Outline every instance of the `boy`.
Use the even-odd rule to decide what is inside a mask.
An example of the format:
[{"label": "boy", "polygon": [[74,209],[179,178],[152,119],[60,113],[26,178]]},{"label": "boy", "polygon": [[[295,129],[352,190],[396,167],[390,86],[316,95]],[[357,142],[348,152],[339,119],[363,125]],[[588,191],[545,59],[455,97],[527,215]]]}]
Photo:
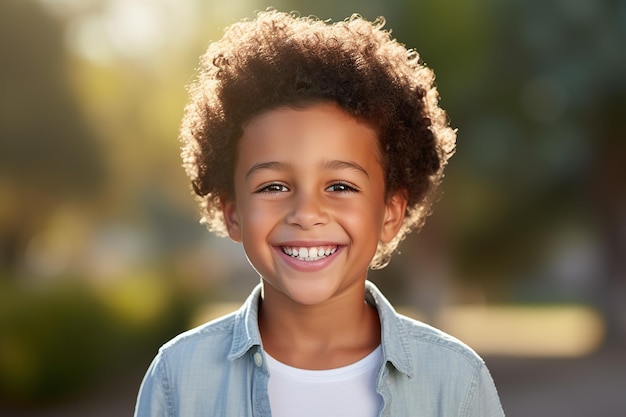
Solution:
[{"label": "boy", "polygon": [[334,24],[272,11],[259,13],[256,19],[232,25],[221,40],[210,45],[201,62],[201,73],[191,89],[181,131],[184,165],[203,208],[203,219],[210,229],[242,243],[249,261],[262,280],[239,311],[180,335],[162,347],[143,380],[136,408],[135,416],[503,416],[494,384],[482,360],[461,342],[437,330],[397,314],[374,285],[366,280],[368,268],[384,268],[401,239],[424,222],[445,165],[454,150],[455,132],[448,127],[445,112],[438,107],[433,73],[420,63],[418,55],[391,39],[382,19],[370,23],[357,16]]}]

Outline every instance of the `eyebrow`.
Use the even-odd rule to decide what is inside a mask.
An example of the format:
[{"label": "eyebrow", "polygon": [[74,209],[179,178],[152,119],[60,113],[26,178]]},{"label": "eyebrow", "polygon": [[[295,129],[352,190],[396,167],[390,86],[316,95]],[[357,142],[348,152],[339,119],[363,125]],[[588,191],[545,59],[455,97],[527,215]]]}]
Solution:
[{"label": "eyebrow", "polygon": [[[357,163],[352,161],[334,160],[326,161],[322,166],[322,168],[328,170],[339,170],[346,169],[355,170],[363,174],[369,178],[369,174],[362,166]],[[272,161],[268,162],[262,162],[254,164],[246,173],[245,178],[248,178],[256,172],[260,170],[268,169],[272,170],[283,171],[288,169],[291,165],[276,161]]]},{"label": "eyebrow", "polygon": [[348,169],[355,170],[362,173],[369,178],[369,174],[362,166],[355,162],[351,161],[336,160],[327,161],[323,166],[325,169],[334,170]]},{"label": "eyebrow", "polygon": [[263,162],[254,164],[246,173],[245,178],[248,178],[256,172],[260,170],[267,169],[282,171],[287,170],[290,165],[276,161],[271,162]]}]

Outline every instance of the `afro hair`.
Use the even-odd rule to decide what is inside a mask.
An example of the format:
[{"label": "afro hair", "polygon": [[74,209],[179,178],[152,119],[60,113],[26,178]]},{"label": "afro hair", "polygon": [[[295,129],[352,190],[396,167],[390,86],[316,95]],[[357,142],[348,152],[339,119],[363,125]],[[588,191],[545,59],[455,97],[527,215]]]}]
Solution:
[{"label": "afro hair", "polygon": [[404,223],[396,238],[390,243],[380,245],[369,267],[382,268],[387,264],[400,241],[411,231],[420,228],[429,213],[443,175],[443,169],[455,149],[456,133],[449,125],[447,115],[438,105],[439,97],[434,82],[434,72],[424,65],[416,51],[410,50],[392,38],[389,31],[383,29],[385,22],[383,18],[370,22],[356,14],[344,21],[331,23],[314,18],[268,10],[257,14],[256,19],[242,21],[229,26],[220,40],[212,43],[201,59],[198,77],[188,88],[190,99],[185,109],[181,130],[183,164],[201,207],[203,221],[211,231],[224,236],[226,231],[221,208],[221,200],[234,198],[234,170],[238,139],[242,136],[244,124],[261,113],[284,106],[302,107],[325,102],[335,103],[356,119],[367,124],[377,132],[385,176],[386,196],[403,192],[408,202]]}]

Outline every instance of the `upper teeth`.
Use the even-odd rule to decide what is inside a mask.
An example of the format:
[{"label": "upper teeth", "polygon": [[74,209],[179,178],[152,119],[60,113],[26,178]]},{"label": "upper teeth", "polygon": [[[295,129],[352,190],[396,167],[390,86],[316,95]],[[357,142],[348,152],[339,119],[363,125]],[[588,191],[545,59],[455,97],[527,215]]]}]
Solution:
[{"label": "upper teeth", "polygon": [[282,249],[285,253],[291,256],[300,260],[312,261],[324,258],[335,252],[338,248],[336,246],[314,247],[293,247],[283,246]]}]

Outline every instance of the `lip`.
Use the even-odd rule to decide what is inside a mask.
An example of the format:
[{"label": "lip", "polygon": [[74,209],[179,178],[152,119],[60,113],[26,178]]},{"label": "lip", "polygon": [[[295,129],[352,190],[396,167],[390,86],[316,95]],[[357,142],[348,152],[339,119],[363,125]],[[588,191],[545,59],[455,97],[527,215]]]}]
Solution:
[{"label": "lip", "polygon": [[[323,269],[333,262],[338,254],[344,250],[345,246],[336,243],[324,242],[312,242],[286,242],[279,245],[275,245],[274,248],[282,262],[292,269],[302,272],[315,272]],[[336,246],[336,251],[332,254],[323,258],[313,261],[308,261],[300,260],[286,254],[281,248],[285,246],[296,247],[311,247]]]},{"label": "lip", "polygon": [[338,247],[345,246],[335,241],[323,240],[291,240],[287,241],[282,241],[278,243],[272,245],[276,247],[295,246],[305,247],[328,246],[336,246]]}]

